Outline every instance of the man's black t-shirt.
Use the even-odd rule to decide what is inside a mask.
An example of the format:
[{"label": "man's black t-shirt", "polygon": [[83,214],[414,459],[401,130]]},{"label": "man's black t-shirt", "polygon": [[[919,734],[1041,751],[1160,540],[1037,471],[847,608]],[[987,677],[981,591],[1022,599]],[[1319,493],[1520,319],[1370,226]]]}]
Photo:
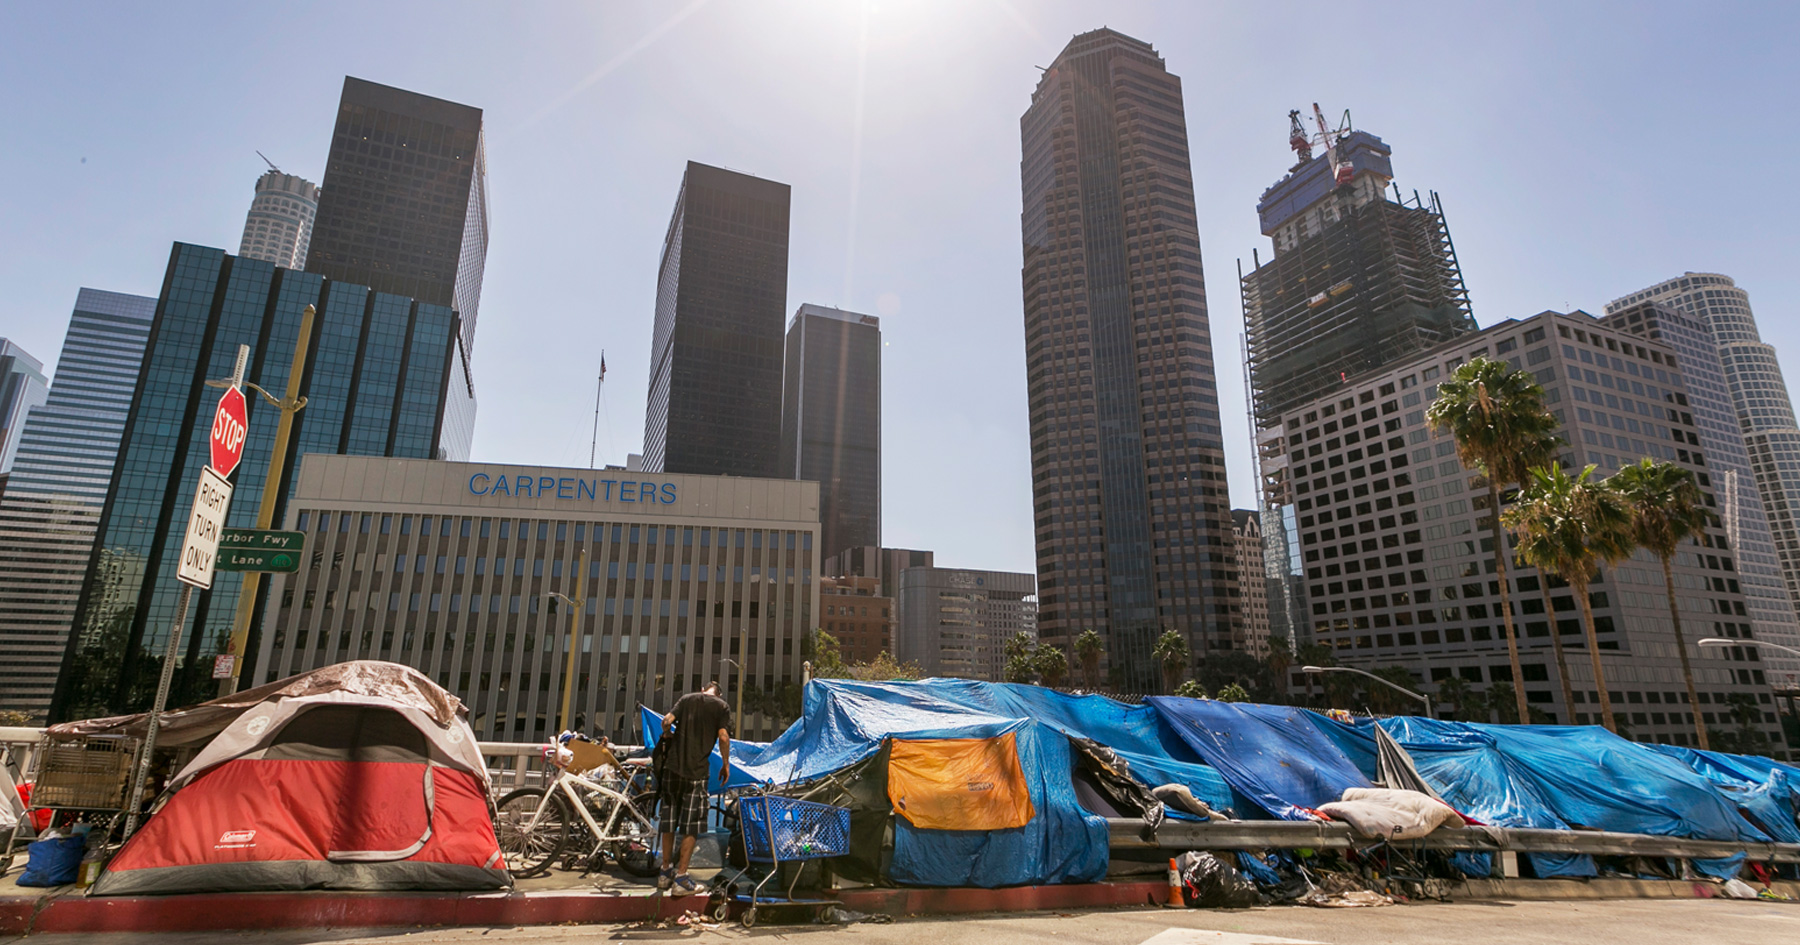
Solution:
[{"label": "man's black t-shirt", "polygon": [[720,698],[704,691],[684,695],[673,707],[674,727],[668,760],[669,774],[691,780],[699,780],[708,777],[708,758],[721,729],[729,730],[731,721],[729,706]]}]

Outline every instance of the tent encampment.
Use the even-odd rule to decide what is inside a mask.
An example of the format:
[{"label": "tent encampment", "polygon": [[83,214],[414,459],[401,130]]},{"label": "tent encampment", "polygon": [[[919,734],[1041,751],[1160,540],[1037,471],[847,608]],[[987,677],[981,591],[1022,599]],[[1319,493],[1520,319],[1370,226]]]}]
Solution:
[{"label": "tent encampment", "polygon": [[[465,890],[502,888],[512,885],[494,834],[487,770],[461,703],[416,670],[390,663],[360,661],[329,667],[228,699],[186,710],[190,730],[219,732],[170,783],[155,812],[110,862],[93,890],[96,895],[188,892],[320,889],[391,890]],[[101,720],[112,728],[130,730],[134,718]]]}]

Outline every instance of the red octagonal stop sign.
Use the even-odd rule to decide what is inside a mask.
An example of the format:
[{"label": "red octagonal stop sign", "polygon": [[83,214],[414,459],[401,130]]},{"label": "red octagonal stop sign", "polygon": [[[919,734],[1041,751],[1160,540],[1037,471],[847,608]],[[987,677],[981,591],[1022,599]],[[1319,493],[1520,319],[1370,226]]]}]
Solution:
[{"label": "red octagonal stop sign", "polygon": [[211,467],[222,477],[229,477],[240,463],[247,434],[247,408],[246,399],[239,388],[228,388],[220,398],[210,433],[210,451]]}]

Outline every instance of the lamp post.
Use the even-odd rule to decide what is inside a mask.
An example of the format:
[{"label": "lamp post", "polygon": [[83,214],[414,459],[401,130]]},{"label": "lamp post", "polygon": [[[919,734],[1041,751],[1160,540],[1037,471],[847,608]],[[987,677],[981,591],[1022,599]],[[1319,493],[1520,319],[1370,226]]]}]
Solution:
[{"label": "lamp post", "polygon": [[1371,673],[1356,668],[1339,666],[1325,667],[1308,665],[1301,668],[1303,672],[1310,674],[1320,674],[1332,672],[1350,673],[1366,677],[1424,703],[1426,718],[1436,718],[1430,697],[1406,688]]},{"label": "lamp post", "polygon": [[1800,649],[1758,640],[1747,639],[1703,638],[1696,642],[1696,646],[1747,646],[1759,648],[1771,648],[1795,655],[1800,657]]},{"label": "lamp post", "polygon": [[[255,383],[243,380],[241,385],[256,391],[266,402],[281,412],[254,528],[265,530],[272,528],[277,503],[283,493],[282,482],[295,414],[306,406],[307,398],[299,394],[316,312],[313,305],[304,308],[288,372],[285,397],[279,399]],[[217,691],[220,698],[237,692],[245,657],[249,631],[262,574],[256,571],[248,571],[243,576],[227,651],[231,658],[230,674],[219,681]],[[229,386],[229,382],[208,380],[208,386]]]},{"label": "lamp post", "polygon": [[[563,601],[570,608],[568,650],[562,694],[560,731],[568,731],[571,720],[572,698],[579,636],[577,632],[580,613],[586,598],[574,597],[553,591],[545,593],[545,597]],[[586,553],[584,548],[578,558],[578,562],[572,577],[573,590],[579,591],[583,583]]]}]

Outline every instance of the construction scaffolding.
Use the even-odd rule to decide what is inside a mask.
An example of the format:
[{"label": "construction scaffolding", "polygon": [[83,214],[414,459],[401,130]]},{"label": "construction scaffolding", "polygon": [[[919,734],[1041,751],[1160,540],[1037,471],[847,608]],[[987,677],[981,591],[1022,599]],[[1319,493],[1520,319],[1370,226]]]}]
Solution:
[{"label": "construction scaffolding", "polygon": [[1396,190],[1391,199],[1375,199],[1356,207],[1341,207],[1331,222],[1265,263],[1253,255],[1254,269],[1240,280],[1247,335],[1252,392],[1259,427],[1277,426],[1286,411],[1329,394],[1353,377],[1476,329],[1468,298],[1437,193],[1403,199]]}]

